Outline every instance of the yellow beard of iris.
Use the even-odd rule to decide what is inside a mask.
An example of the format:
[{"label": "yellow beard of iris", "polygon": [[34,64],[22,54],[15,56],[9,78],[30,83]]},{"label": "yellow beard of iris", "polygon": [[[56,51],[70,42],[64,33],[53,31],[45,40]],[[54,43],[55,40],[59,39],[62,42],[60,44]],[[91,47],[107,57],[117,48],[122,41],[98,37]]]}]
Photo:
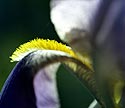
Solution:
[{"label": "yellow beard of iris", "polygon": [[52,40],[48,40],[50,39],[44,40],[46,39],[41,39],[37,38],[37,39],[32,40],[19,46],[19,48],[17,48],[15,52],[14,52],[10,58],[11,58],[11,62],[18,61],[19,61],[28,54],[34,51],[41,50],[51,50],[60,51],[64,52],[68,54],[72,57],[81,61],[89,67],[91,67],[91,64],[88,58],[85,57],[84,61],[80,59],[81,58],[77,55],[76,54],[70,47],[65,45],[61,43],[56,42],[58,41]]}]

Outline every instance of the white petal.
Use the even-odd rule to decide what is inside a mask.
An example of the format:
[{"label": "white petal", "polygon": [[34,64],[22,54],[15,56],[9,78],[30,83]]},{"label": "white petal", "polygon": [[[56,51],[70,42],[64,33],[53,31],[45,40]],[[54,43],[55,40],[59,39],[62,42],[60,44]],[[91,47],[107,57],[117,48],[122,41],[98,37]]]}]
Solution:
[{"label": "white petal", "polygon": [[56,73],[59,66],[59,64],[55,63],[57,64],[54,64],[47,66],[46,67],[41,69],[42,70],[39,70],[34,79],[34,87],[36,98],[36,99],[37,103],[36,101],[37,108],[60,108],[60,105],[58,95],[56,80]]},{"label": "white petal", "polygon": [[57,0],[52,0],[51,5],[51,19],[53,23],[58,34],[63,41],[65,38],[65,34],[75,28],[76,29],[78,29],[86,31],[90,31],[92,28],[92,24],[94,19],[93,19],[97,12],[97,10],[99,7],[99,5],[102,0],[61,0],[63,1]]}]

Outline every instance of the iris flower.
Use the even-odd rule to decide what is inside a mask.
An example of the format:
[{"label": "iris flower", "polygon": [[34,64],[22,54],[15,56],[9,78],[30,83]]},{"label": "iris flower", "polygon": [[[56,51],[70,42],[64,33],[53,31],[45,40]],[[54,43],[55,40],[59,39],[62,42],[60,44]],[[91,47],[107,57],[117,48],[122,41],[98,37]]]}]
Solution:
[{"label": "iris flower", "polygon": [[[51,19],[60,38],[65,41],[70,45],[68,46],[57,42],[53,40],[36,39],[26,43],[22,45],[18,48],[16,50],[10,58],[12,62],[19,61],[7,79],[2,90],[0,97],[0,108],[60,108],[61,106],[58,94],[56,75],[58,69],[61,63],[72,72],[82,83],[90,92],[94,97],[95,99],[89,107],[90,108],[124,108],[125,90],[124,76],[125,66],[125,59],[124,54],[125,50],[123,46],[125,45],[124,30],[125,26],[123,6],[123,0],[106,1],[98,0],[85,0],[84,2],[67,0],[68,2],[65,0],[62,1],[52,0],[51,15]],[[116,4],[118,4],[118,8],[116,8]],[[75,8],[74,12],[71,10]]]}]

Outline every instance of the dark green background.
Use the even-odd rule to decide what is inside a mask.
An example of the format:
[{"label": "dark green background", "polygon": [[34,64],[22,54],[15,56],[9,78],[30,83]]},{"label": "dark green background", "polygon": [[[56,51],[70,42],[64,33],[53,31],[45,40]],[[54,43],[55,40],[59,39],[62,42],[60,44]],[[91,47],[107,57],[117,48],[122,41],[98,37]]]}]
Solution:
[{"label": "dark green background", "polygon": [[[10,63],[10,61],[9,56],[12,54],[16,47],[17,47],[21,44],[33,39],[37,37],[47,39],[47,38],[52,39],[56,39],[54,40],[60,41],[55,31],[53,26],[50,21],[50,17],[49,10],[50,12],[49,4],[49,0],[0,0],[0,90],[2,87],[4,82],[16,63]],[[92,100],[92,98],[81,84],[70,72],[66,71],[62,66],[59,70],[57,78],[59,90],[60,97],[62,108],[87,108],[87,107]]]}]

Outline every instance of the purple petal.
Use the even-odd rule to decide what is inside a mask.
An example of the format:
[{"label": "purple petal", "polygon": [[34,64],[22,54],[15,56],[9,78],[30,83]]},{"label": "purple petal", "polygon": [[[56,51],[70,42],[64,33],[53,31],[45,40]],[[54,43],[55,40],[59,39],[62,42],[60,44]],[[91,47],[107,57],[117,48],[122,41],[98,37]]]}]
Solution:
[{"label": "purple petal", "polygon": [[34,89],[36,97],[36,102],[37,100],[36,104],[38,108],[58,108],[60,107],[58,95],[57,91],[56,80],[56,72],[59,66],[59,64],[51,64],[53,65],[49,65],[45,67],[38,71],[38,72],[34,78],[34,83],[33,81],[34,87]]}]

